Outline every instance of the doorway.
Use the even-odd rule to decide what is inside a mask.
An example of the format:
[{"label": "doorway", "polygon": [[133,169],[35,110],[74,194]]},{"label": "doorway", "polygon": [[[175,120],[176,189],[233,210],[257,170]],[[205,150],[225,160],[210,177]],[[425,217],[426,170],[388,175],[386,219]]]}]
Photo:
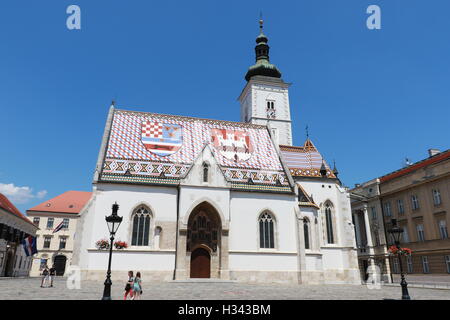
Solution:
[{"label": "doorway", "polygon": [[63,255],[56,255],[54,259],[54,266],[56,270],[56,275],[58,276],[60,276],[64,275],[65,270],[66,266],[66,262],[67,258]]},{"label": "doorway", "polygon": [[211,257],[209,253],[206,249],[202,248],[196,248],[191,254],[190,274],[190,278],[210,278]]}]

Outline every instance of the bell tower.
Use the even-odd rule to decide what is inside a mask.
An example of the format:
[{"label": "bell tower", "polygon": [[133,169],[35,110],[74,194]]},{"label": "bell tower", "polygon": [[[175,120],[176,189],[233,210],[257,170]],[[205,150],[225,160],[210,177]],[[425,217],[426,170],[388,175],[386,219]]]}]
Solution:
[{"label": "bell tower", "polygon": [[263,32],[263,20],[260,18],[260,33],[256,40],[255,53],[256,57],[256,61],[254,65],[250,66],[245,76],[247,82],[239,97],[241,108],[241,121],[261,125],[267,125],[276,144],[288,145],[292,145],[292,136],[291,121],[288,89],[290,84],[284,82],[281,78],[281,73],[278,68],[269,62],[269,50],[268,39]]}]

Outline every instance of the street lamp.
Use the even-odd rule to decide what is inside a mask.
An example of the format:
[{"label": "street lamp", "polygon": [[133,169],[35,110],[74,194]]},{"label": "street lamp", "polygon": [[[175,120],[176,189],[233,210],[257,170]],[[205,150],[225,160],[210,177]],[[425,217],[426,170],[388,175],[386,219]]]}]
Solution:
[{"label": "street lamp", "polygon": [[[388,230],[388,233],[390,233],[398,250],[400,251],[401,247],[400,246],[400,241],[404,230],[400,227],[397,224],[397,220],[395,219],[391,219],[392,227],[392,228]],[[399,253],[399,264],[401,276],[401,282],[400,282],[402,289],[402,300],[409,300],[411,299],[408,292],[407,285],[403,271],[401,257]]]},{"label": "street lamp", "polygon": [[110,247],[108,267],[107,275],[106,279],[104,283],[104,290],[102,300],[111,300],[111,284],[112,286],[111,277],[111,268],[112,252],[114,236],[118,229],[123,218],[117,215],[118,210],[119,206],[116,202],[112,207],[112,213],[110,216],[106,216],[105,219],[107,223],[108,229],[110,233]]}]

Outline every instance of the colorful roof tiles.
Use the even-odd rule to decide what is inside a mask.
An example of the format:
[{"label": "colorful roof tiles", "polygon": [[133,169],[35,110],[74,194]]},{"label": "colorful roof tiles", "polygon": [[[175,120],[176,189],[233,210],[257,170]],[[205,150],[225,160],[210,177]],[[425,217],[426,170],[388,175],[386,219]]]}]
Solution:
[{"label": "colorful roof tiles", "polygon": [[112,123],[100,180],[105,181],[117,182],[175,184],[186,175],[194,161],[206,144],[210,144],[212,150],[227,180],[241,186],[247,184],[250,177],[253,184],[269,185],[291,189],[277,152],[273,144],[266,126],[237,122],[204,119],[189,117],[120,110],[114,109]]},{"label": "colorful roof tiles", "polygon": [[327,171],[327,178],[336,178],[333,172],[328,165],[310,139],[307,139],[302,147],[294,146],[280,145],[280,150],[284,161],[288,167],[292,176],[297,177],[321,177],[320,170],[323,160]]}]

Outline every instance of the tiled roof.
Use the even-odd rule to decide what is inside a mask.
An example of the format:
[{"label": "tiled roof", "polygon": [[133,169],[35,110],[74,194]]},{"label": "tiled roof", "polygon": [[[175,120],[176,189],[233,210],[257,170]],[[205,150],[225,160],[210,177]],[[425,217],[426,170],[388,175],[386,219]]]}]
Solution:
[{"label": "tiled roof", "polygon": [[31,224],[34,226],[34,224],[23,214],[18,210],[6,196],[0,193],[0,207],[14,215]]},{"label": "tiled roof", "polygon": [[234,183],[245,184],[252,178],[252,184],[270,185],[284,187],[290,187],[285,173],[266,126],[237,122],[215,120],[169,115],[121,110],[115,109],[102,170],[100,177],[101,181],[159,184],[175,184],[184,177],[195,160],[206,144],[210,144],[212,150],[227,180]]},{"label": "tiled roof", "polygon": [[396,178],[412,172],[435,163],[449,159],[450,159],[450,149],[445,151],[444,151],[433,156],[427,158],[423,160],[417,162],[409,166],[390,173],[381,177],[380,178],[380,182],[386,182]]},{"label": "tiled roof", "polygon": [[[288,167],[292,176],[305,177],[321,177],[320,170],[322,163],[322,159],[323,159],[321,155],[310,139],[307,139],[303,146],[294,146],[280,145],[280,148],[283,159]],[[327,178],[336,178],[336,177],[324,159],[324,163],[327,170]]]},{"label": "tiled roof", "polygon": [[34,211],[45,212],[58,213],[65,213],[78,214],[81,210],[91,198],[92,192],[76,191],[68,191],[60,195],[42,203],[26,211]]}]

